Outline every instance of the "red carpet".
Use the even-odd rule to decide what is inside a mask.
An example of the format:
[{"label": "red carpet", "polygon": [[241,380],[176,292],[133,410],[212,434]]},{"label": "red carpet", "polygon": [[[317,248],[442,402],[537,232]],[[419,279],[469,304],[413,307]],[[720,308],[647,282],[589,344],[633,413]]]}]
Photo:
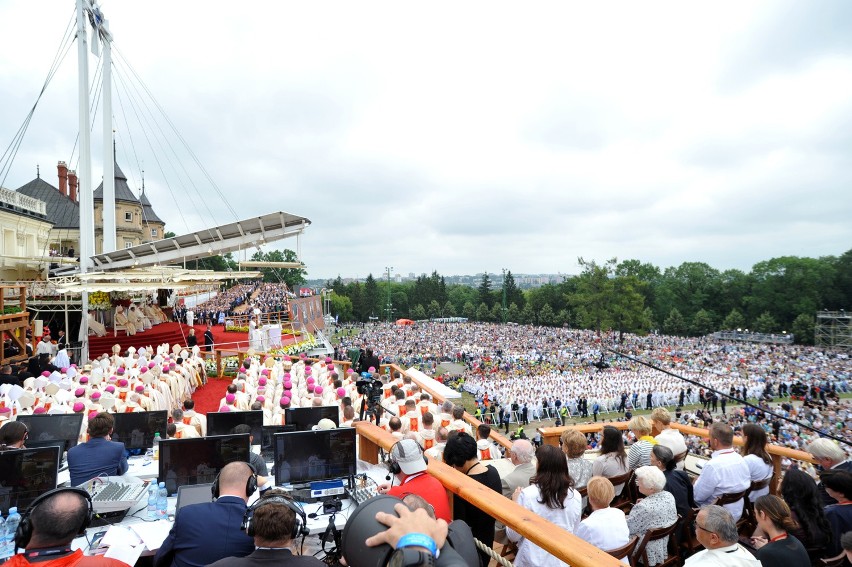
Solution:
[{"label": "red carpet", "polygon": [[[189,329],[188,325],[171,322],[155,325],[152,329],[128,337],[123,331],[119,331],[118,336],[113,337],[112,329],[107,329],[107,335],[103,337],[89,336],[89,350],[91,358],[105,353],[111,354],[113,345],[120,344],[122,354],[131,346],[137,348],[151,346],[155,348],[164,343],[185,345]],[[214,337],[214,343],[221,348],[248,348],[248,333],[241,333],[225,332],[223,326],[215,326],[211,328]],[[194,325],[195,330],[199,345],[203,347],[204,340],[203,336],[206,329],[205,325]]]},{"label": "red carpet", "polygon": [[192,398],[195,402],[195,411],[205,414],[212,412],[216,412],[218,409],[219,402],[225,394],[227,385],[231,383],[231,379],[224,379],[210,378],[207,383],[195,391]]}]

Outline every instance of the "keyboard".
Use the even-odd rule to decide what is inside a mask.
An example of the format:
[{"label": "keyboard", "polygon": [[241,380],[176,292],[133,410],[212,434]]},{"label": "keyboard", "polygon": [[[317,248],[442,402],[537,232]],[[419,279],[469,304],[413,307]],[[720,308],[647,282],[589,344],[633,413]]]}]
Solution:
[{"label": "keyboard", "polygon": [[141,483],[99,482],[95,479],[83,485],[92,496],[93,506],[95,513],[101,513],[127,510],[138,502],[140,498],[147,494],[147,483]]},{"label": "keyboard", "polygon": [[358,480],[354,489],[346,489],[349,498],[359,505],[368,500],[378,495],[379,495],[376,484],[372,482],[365,482]]}]

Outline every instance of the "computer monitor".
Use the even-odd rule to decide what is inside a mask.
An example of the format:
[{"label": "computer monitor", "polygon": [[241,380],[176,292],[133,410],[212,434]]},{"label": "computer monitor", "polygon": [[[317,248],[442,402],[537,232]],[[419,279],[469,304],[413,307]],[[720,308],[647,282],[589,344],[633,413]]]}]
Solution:
[{"label": "computer monitor", "polygon": [[123,442],[127,450],[146,449],[153,447],[154,434],[159,432],[161,439],[166,439],[167,433],[168,412],[164,410],[157,411],[129,412],[112,414],[115,420],[114,430],[111,437],[112,441]]},{"label": "computer monitor", "polygon": [[262,426],[261,455],[266,460],[272,460],[274,455],[274,434],[297,431],[294,425],[275,425],[271,426]]},{"label": "computer monitor", "polygon": [[225,435],[232,434],[234,428],[238,425],[245,424],[250,426],[254,444],[260,444],[262,432],[263,420],[263,412],[259,410],[255,411],[213,412],[207,413],[207,435]]},{"label": "computer monitor", "polygon": [[275,434],[274,466],[277,485],[291,484],[296,485],[305,485],[311,482],[341,478],[350,479],[356,474],[356,430],[352,428],[330,429],[332,430],[302,431]]},{"label": "computer monitor", "polygon": [[316,407],[290,408],[285,410],[284,420],[287,425],[295,425],[298,431],[302,431],[311,430],[313,426],[317,425],[320,420],[326,418],[334,422],[337,427],[339,424],[339,410],[337,406],[320,406]]},{"label": "computer monitor", "polygon": [[61,453],[58,446],[40,448],[16,449],[0,452],[0,511],[4,515],[8,515],[9,508],[16,505],[22,514],[36,498],[42,494],[57,487],[58,468]]},{"label": "computer monitor", "polygon": [[44,414],[18,415],[17,420],[25,424],[28,430],[28,439],[35,442],[46,441],[64,441],[64,451],[76,446],[81,430],[84,414],[78,414]]},{"label": "computer monitor", "polygon": [[241,434],[182,439],[168,439],[160,442],[158,479],[165,482],[169,496],[174,495],[180,486],[196,484],[212,483],[222,468],[227,464],[234,461],[249,462],[249,434]]}]

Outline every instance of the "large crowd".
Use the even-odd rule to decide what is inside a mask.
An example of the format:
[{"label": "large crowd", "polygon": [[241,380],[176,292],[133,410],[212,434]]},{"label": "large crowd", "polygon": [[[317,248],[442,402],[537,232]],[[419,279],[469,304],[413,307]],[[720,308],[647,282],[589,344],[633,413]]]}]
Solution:
[{"label": "large crowd", "polygon": [[[445,361],[464,368],[458,384],[479,399],[487,398],[503,407],[518,407],[531,421],[557,417],[556,408],[571,416],[586,417],[598,412],[603,420],[617,418],[632,410],[665,406],[673,409],[701,403],[702,409],[678,412],[680,421],[705,425],[724,413],[734,426],[748,421],[766,423],[774,441],[800,449],[815,434],[758,410],[726,407],[743,398],[823,430],[833,430],[852,440],[846,420],[852,421],[852,407],[839,401],[837,394],[850,391],[852,363],[847,355],[796,345],[776,345],[652,335],[644,337],[625,335],[623,344],[618,342],[617,335],[570,329],[473,323],[419,323],[414,326],[379,324],[364,326],[342,338],[340,354],[369,344],[382,363],[396,362],[406,367],[414,366],[440,377]],[[791,403],[793,396],[808,402],[803,409]]]}]

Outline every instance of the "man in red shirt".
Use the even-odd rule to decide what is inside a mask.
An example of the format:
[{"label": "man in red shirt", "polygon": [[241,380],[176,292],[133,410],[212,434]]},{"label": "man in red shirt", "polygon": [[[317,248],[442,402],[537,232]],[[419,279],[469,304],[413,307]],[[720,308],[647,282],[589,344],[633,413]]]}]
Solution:
[{"label": "man in red shirt", "polygon": [[16,539],[16,546],[25,548],[24,552],[13,556],[5,563],[6,567],[96,567],[127,567],[127,565],[115,559],[107,558],[102,555],[92,556],[84,556],[82,549],[72,550],[71,544],[75,537],[83,533],[90,522],[89,513],[89,504],[79,489],[60,488],[44,495],[31,506],[24,521],[29,522],[30,528],[29,533],[20,539]]},{"label": "man in red shirt", "polygon": [[[415,494],[423,498],[433,507],[436,518],[442,519],[450,523],[452,519],[446,490],[442,484],[427,472],[427,461],[418,443],[411,439],[402,439],[392,447],[389,456],[389,470],[400,483],[394,487],[392,483],[384,483],[379,486],[379,493],[395,496],[401,499],[410,494]],[[389,474],[388,479],[392,478]]]}]

